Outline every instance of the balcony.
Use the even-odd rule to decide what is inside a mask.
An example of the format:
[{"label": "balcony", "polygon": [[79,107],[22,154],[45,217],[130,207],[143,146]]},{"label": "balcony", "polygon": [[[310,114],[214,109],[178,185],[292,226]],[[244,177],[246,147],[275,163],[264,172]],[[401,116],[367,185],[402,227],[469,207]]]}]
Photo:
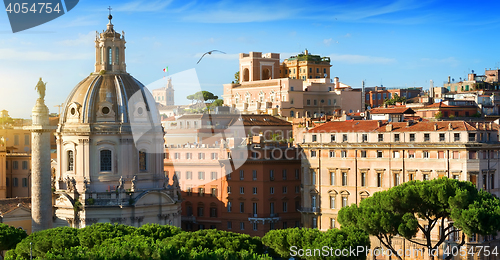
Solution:
[{"label": "balcony", "polygon": [[318,207],[300,207],[298,210],[299,212],[304,213],[320,213],[320,208]]},{"label": "balcony", "polygon": [[252,223],[259,223],[259,222],[263,224],[275,222],[278,222],[280,219],[279,215],[275,213],[271,214],[250,214],[252,213],[248,214],[248,220]]}]

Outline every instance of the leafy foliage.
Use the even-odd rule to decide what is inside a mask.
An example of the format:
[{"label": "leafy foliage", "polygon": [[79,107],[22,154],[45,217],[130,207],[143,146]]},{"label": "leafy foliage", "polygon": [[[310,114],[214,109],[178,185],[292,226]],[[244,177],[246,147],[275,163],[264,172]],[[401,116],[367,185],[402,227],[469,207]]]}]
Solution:
[{"label": "leafy foliage", "polygon": [[384,104],[389,105],[396,105],[396,103],[399,103],[406,102],[406,97],[400,97],[396,94],[395,93],[391,99],[385,99]]},{"label": "leafy foliage", "polygon": [[[355,248],[358,246],[369,246],[370,244],[368,233],[362,230],[352,226],[351,226],[340,229],[331,229],[325,232],[322,232],[317,229],[305,229],[293,228],[277,230],[271,230],[264,236],[262,240],[264,244],[272,249],[274,254],[278,257],[286,258],[290,257],[291,251],[291,247],[294,246],[298,249],[321,249],[325,247],[334,249]],[[304,254],[305,259],[364,259],[367,257],[341,256],[308,256]]]},{"label": "leafy foliage", "polygon": [[186,97],[187,99],[192,101],[197,101],[197,103],[203,103],[207,101],[214,100],[218,99],[218,96],[217,96],[212,93],[208,91],[200,91],[198,92],[194,93],[196,94],[189,95]]},{"label": "leafy foliage", "polygon": [[439,113],[436,113],[434,117],[439,120],[440,119],[444,118],[442,117],[444,116],[442,112],[437,112]]},{"label": "leafy foliage", "polygon": [[189,260],[193,259],[206,260],[211,259],[272,260],[268,256],[263,254],[264,248],[259,238],[253,238],[247,235],[215,230],[202,230],[194,232],[183,232],[179,228],[167,225],[149,224],[144,225],[139,228],[123,225],[115,225],[104,223],[100,223],[80,229],[66,227],[47,230],[33,233],[17,245],[16,249],[8,251],[6,259],[29,259],[30,247],[30,242],[32,242],[34,257],[40,259],[107,260],[122,259],[174,259]]},{"label": "leafy foliage", "polygon": [[1,223],[0,224],[0,251],[8,250],[13,248],[21,241],[25,238],[27,237],[27,234],[24,230],[20,229]]},{"label": "leafy foliage", "polygon": [[[472,183],[445,178],[440,178],[429,181],[411,181],[382,192],[378,192],[361,202],[359,207],[355,205],[341,209],[339,213],[339,222],[344,226],[355,226],[377,237],[384,246],[395,253],[392,243],[393,236],[399,235],[414,243],[425,247],[430,250],[438,248],[453,230],[452,225],[444,226],[445,222],[449,220],[453,221],[453,226],[468,235],[474,234],[488,235],[496,233],[500,226],[500,200],[482,190],[478,191]],[[432,229],[442,226],[444,234],[438,242],[430,240]],[[418,231],[424,234],[426,243],[413,240]],[[463,235],[461,245],[465,244],[465,239]]]}]

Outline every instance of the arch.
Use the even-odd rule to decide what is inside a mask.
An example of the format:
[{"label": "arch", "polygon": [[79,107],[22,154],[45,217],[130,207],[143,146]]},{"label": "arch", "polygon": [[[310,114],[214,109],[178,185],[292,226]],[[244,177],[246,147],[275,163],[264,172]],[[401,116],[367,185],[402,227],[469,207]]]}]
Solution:
[{"label": "arch", "polygon": [[292,109],[290,112],[290,117],[294,117],[295,115],[294,111]]},{"label": "arch", "polygon": [[99,151],[100,170],[102,172],[111,172],[112,170],[112,151],[109,149],[103,149]]},{"label": "arch", "polygon": [[268,68],[264,68],[266,69],[263,69],[262,74],[262,80],[272,79],[271,78],[271,73],[269,69]]},{"label": "arch", "polygon": [[[153,191],[146,191],[142,193],[133,200],[136,201],[132,204],[135,206],[139,206],[155,204],[162,205],[169,204],[173,204],[175,203],[173,199],[167,194],[164,192],[151,190]],[[158,204],[158,200],[162,200],[160,204]]]},{"label": "arch", "polygon": [[148,155],[146,150],[144,149],[143,149],[138,152],[138,158],[139,170],[140,172],[144,172],[148,170]]},{"label": "arch", "polygon": [[362,196],[370,196],[369,192],[367,191],[361,191],[359,194]]},{"label": "arch", "polygon": [[112,53],[112,49],[113,48],[109,47],[107,49],[107,70],[110,71],[111,71],[111,67],[113,59]]},{"label": "arch", "polygon": [[250,81],[249,80],[249,70],[248,68],[244,68],[243,71],[242,75],[241,79],[242,77],[242,82]]},{"label": "arch", "polygon": [[333,190],[329,190],[328,193],[331,195],[337,195],[338,193],[336,190],[332,189]]},{"label": "arch", "polygon": [[349,191],[345,190],[344,190],[339,193],[342,195],[350,195]]},{"label": "arch", "polygon": [[67,150],[66,157],[67,155],[67,171],[74,171],[74,151],[72,150]]},{"label": "arch", "polygon": [[118,64],[119,64],[119,49],[117,46],[115,49],[115,63]]}]

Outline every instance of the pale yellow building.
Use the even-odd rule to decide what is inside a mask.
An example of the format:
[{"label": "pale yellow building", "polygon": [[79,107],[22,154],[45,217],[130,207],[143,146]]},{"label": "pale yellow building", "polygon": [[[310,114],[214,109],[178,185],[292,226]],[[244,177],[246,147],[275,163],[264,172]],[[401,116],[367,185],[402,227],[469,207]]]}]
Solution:
[{"label": "pale yellow building", "polygon": [[[329,122],[311,129],[305,133],[301,144],[307,158],[303,163],[303,197],[302,219],[304,227],[317,228],[324,231],[338,226],[338,213],[341,208],[361,201],[376,192],[385,190],[411,180],[427,180],[444,177],[469,181],[498,197],[500,193],[499,173],[500,169],[500,145],[498,133],[499,125],[491,123],[458,121],[432,122],[393,122],[369,120],[341,121]],[[467,247],[478,245],[500,246],[499,240],[494,236],[475,236],[467,238]],[[461,235],[449,235],[447,243],[451,245],[458,243]],[[372,248],[380,246],[380,242],[375,237],[372,241]],[[406,241],[407,247],[419,247]],[[432,239],[437,239],[439,235],[436,231]],[[423,234],[419,234],[416,239],[423,238]],[[399,247],[403,244],[395,239]],[[439,226],[433,230],[439,231]],[[446,227],[451,223],[445,223]]]}]

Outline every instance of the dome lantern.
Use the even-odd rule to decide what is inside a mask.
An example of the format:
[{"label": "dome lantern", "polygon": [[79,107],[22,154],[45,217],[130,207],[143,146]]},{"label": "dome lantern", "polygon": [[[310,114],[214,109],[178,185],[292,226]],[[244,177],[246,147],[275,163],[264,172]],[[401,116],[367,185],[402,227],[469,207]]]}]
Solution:
[{"label": "dome lantern", "polygon": [[112,17],[111,12],[108,16],[109,22],[107,26],[106,30],[101,33],[97,33],[95,43],[96,52],[95,73],[101,73],[101,71],[105,71],[105,73],[126,73],[125,54],[125,44],[124,31],[121,35],[114,30],[114,26],[111,21],[113,17]]}]

